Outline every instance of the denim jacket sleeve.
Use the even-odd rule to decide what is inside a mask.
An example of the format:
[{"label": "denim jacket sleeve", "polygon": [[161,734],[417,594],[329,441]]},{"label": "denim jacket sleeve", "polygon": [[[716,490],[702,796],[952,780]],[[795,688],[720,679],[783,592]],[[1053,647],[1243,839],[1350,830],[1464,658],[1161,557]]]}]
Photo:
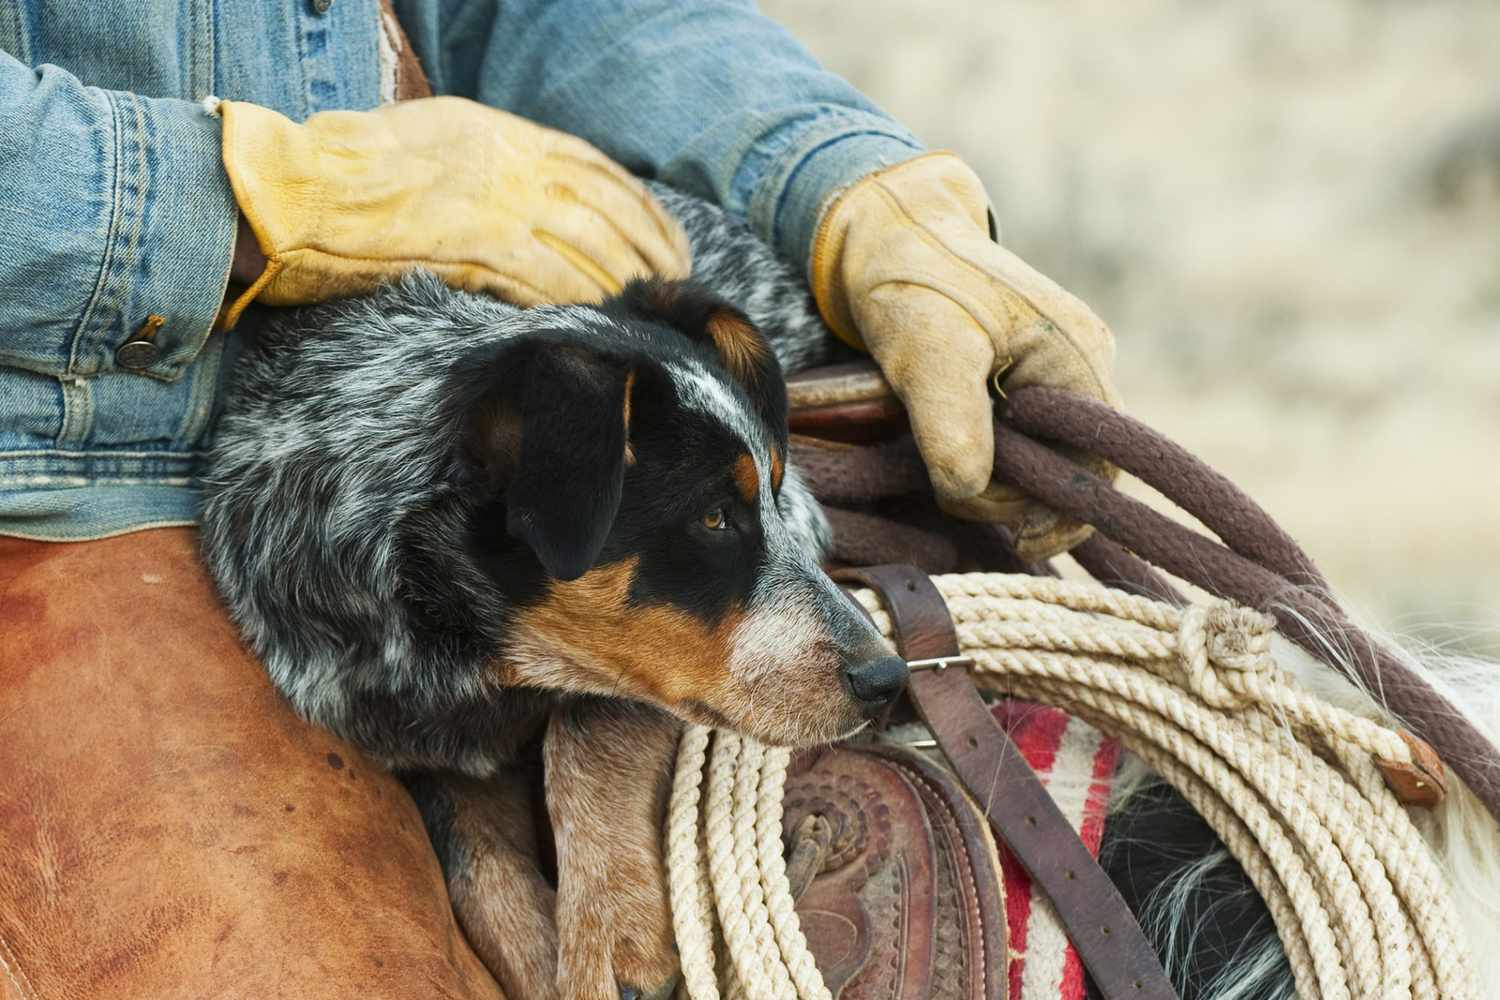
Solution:
[{"label": "denim jacket sleeve", "polygon": [[212,326],[225,291],[238,213],[220,160],[218,124],[195,103],[88,87],[66,71],[47,64],[33,69],[0,51],[0,363],[51,375],[85,377],[116,369],[115,352],[154,314],[165,320],[153,337],[155,348],[133,370],[167,381],[177,378],[196,355]]},{"label": "denim jacket sleeve", "polygon": [[585,138],[633,170],[706,196],[744,218],[787,257],[805,266],[820,211],[829,195],[883,165],[905,161],[923,150],[918,141],[844,80],[821,67],[786,31],[758,12],[752,0],[450,0],[443,3],[399,0],[396,7],[438,91],[467,95]]}]

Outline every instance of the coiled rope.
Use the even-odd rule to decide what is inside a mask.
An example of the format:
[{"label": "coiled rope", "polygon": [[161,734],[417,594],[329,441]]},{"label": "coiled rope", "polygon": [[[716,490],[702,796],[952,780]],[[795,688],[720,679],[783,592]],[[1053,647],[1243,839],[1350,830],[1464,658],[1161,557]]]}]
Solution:
[{"label": "coiled rope", "polygon": [[[982,686],[1000,693],[1060,706],[1117,738],[1174,786],[1222,838],[1268,905],[1302,996],[1341,1000],[1468,1000],[1480,994],[1441,865],[1383,779],[1376,761],[1414,764],[1412,748],[1396,731],[1312,697],[1276,666],[1270,652],[1274,621],[1258,612],[1222,602],[1181,608],[1094,584],[1007,573],[934,576]],[[789,753],[695,725],[682,736],[669,812],[666,849],[671,902],[687,993],[694,1000],[822,1000],[829,997],[800,931],[781,853],[781,802]],[[891,621],[872,590],[854,594],[887,637]]]}]

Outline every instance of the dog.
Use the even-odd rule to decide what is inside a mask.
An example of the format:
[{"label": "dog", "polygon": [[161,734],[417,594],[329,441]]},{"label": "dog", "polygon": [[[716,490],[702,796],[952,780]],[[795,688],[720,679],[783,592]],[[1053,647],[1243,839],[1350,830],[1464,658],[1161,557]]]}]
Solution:
[{"label": "dog", "polygon": [[[704,202],[655,184],[652,191],[687,230],[695,263],[692,282],[638,280],[602,304],[520,308],[415,273],[374,294],[288,313],[247,343],[234,370],[202,483],[203,557],[236,624],[298,713],[356,743],[401,776],[418,801],[466,935],[511,997],[629,997],[669,984],[677,966],[658,844],[676,738],[683,720],[732,729],[767,743],[799,747],[850,736],[903,690],[908,669],[818,566],[829,532],[818,506],[789,462],[784,371],[829,361],[838,351],[800,277],[744,225]],[[532,821],[531,783],[539,767],[556,848],[556,888]]]}]

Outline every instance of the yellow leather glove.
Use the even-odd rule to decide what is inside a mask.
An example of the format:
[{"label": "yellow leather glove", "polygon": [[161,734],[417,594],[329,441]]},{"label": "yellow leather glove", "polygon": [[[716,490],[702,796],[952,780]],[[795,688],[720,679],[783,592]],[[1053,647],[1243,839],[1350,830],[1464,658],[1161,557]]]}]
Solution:
[{"label": "yellow leather glove", "polygon": [[517,304],[594,301],[616,291],[633,275],[687,276],[691,265],[686,236],[636,179],[585,141],[461,98],[440,97],[396,103],[365,112],[327,111],[298,124],[267,108],[240,102],[221,102],[223,160],[238,204],[268,263],[258,280],[227,307],[221,325],[231,326],[251,300],[273,305],[306,304],[362,292],[417,266],[429,269],[454,287],[491,292]]},{"label": "yellow leather glove", "polygon": [[[1011,489],[990,482],[993,460],[993,409],[987,386],[996,375],[1002,390],[1041,385],[1071,390],[1117,406],[1112,379],[1114,343],[1110,331],[1087,307],[989,238],[987,196],[977,176],[955,155],[939,151],[874,173],[846,190],[826,210],[814,239],[811,268],[814,296],[828,325],[846,342],[869,351],[905,405],[940,503],[951,513],[1009,524],[1023,558],[1040,561],[1086,539],[1089,528],[1060,518]],[[1089,466],[1112,477],[1114,471],[1096,461]]]}]

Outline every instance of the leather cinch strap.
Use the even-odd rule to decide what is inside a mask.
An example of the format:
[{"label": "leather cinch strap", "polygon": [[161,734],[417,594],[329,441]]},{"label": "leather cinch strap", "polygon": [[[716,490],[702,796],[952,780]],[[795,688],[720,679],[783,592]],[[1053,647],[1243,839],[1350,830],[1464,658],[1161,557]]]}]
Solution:
[{"label": "leather cinch strap", "polygon": [[1050,900],[1090,976],[1106,1000],[1178,1000],[1151,946],[1126,904],[983,701],[967,670],[959,666],[922,669],[921,662],[961,657],[961,650],[945,603],[928,576],[910,566],[890,565],[838,571],[835,578],[868,586],[880,593],[891,618],[899,653],[916,664],[909,691],[913,703],[965,787],[984,812],[994,830]]}]

